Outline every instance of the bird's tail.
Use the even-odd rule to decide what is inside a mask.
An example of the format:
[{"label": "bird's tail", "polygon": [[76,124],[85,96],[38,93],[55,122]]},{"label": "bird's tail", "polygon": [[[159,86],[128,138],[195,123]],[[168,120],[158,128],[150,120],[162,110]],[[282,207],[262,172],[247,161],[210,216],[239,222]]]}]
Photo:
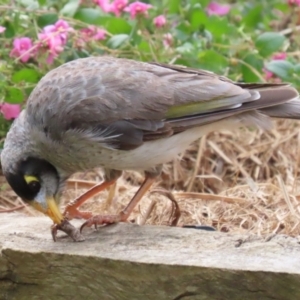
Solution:
[{"label": "bird's tail", "polygon": [[253,87],[260,95],[258,101],[253,101],[247,103],[241,107],[241,111],[245,111],[237,114],[235,118],[237,120],[244,125],[255,125],[263,129],[271,129],[273,124],[269,117],[291,119],[300,119],[300,100],[298,91],[294,88],[288,85],[276,85],[266,86],[263,84],[261,84],[261,88],[258,84]]},{"label": "bird's tail", "polygon": [[229,109],[215,111],[201,115],[197,115],[187,118],[182,118],[171,120],[172,127],[177,131],[181,131],[188,128],[199,126],[220,121],[228,118],[232,118],[238,121],[244,125],[256,125],[265,129],[270,128],[271,123],[269,117],[293,119],[300,119],[300,100],[298,91],[294,88],[286,84],[241,84],[241,87],[252,91],[251,94],[255,92],[260,95],[255,100],[244,103],[240,106]]},{"label": "bird's tail", "polygon": [[242,110],[249,109],[249,108],[258,110],[267,116],[281,118],[300,119],[300,101],[299,94],[297,90],[291,86],[287,84],[259,84],[241,84],[240,86],[245,89],[254,90],[260,93],[259,101],[249,102],[241,108]]},{"label": "bird's tail", "polygon": [[262,113],[267,115],[271,117],[278,118],[296,119],[300,119],[300,101],[299,99],[295,99],[286,103],[266,108],[262,109],[261,110]]},{"label": "bird's tail", "polygon": [[[246,103],[240,107],[240,111],[257,110],[271,117],[285,118],[300,119],[300,100],[298,91],[294,88],[288,85],[266,85],[262,84],[261,87],[257,84],[250,87],[254,89],[260,94],[258,101],[252,101]],[[247,89],[247,84],[242,87]]]}]

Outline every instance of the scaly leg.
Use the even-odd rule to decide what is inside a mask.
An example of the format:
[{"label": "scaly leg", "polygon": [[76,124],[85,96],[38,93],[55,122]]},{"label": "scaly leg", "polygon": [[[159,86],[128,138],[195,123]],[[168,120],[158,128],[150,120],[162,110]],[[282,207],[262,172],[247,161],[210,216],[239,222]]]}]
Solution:
[{"label": "scaly leg", "polygon": [[89,199],[115,183],[117,179],[114,179],[109,181],[105,181],[93,187],[83,194],[74,200],[69,203],[66,207],[64,211],[63,216],[67,217],[67,219],[80,218],[88,219],[92,217],[92,213],[90,212],[79,211],[78,208],[85,202]]},{"label": "scaly leg", "polygon": [[[67,219],[78,218],[88,219],[92,217],[93,216],[91,212],[89,212],[79,211],[78,208],[85,202],[90,198],[94,196],[102,191],[107,188],[110,188],[111,186],[115,186],[117,179],[122,175],[122,171],[118,170],[109,169],[105,169],[105,181],[97,185],[96,185],[80,196],[79,197],[68,204],[63,214]],[[112,195],[111,194],[111,190],[109,195],[114,196]]]},{"label": "scaly leg", "polygon": [[160,168],[154,172],[145,172],[146,174],[144,182],[142,184],[137,192],[126,207],[120,214],[116,215],[97,215],[89,219],[81,226],[80,231],[82,231],[84,227],[88,226],[89,227],[93,225],[97,226],[98,225],[104,225],[116,223],[121,222],[125,222],[128,218],[137,204],[149,189],[154,182],[155,182],[156,178],[160,173],[161,168]]}]

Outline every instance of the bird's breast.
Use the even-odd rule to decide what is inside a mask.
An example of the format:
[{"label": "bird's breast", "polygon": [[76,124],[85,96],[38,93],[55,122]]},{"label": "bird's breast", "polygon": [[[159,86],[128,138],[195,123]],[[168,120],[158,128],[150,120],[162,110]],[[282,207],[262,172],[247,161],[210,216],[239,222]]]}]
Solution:
[{"label": "bird's breast", "polygon": [[[49,142],[49,138],[40,142],[39,148],[43,156],[55,166],[66,172],[71,174],[77,172],[84,171],[100,167],[119,170],[151,170],[154,166],[168,162],[174,159],[179,154],[183,152],[191,143],[214,129],[215,126],[212,124],[190,129],[170,137],[146,142],[138,148],[131,150],[121,150],[105,147],[103,144],[79,139],[75,140],[66,138],[60,142]],[[220,123],[218,127],[223,126]]]}]

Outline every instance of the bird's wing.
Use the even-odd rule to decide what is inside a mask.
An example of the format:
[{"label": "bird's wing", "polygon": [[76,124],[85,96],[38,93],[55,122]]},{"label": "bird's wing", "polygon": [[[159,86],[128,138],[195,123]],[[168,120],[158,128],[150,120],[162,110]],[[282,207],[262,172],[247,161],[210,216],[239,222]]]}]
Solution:
[{"label": "bird's wing", "polygon": [[[286,96],[275,101],[259,101],[255,101],[261,98],[260,92],[255,89],[267,89],[276,85],[238,85],[225,78],[206,71],[176,66],[145,63],[124,59],[118,59],[111,57],[89,57],[67,63],[51,71],[41,80],[32,93],[27,103],[27,114],[29,122],[56,140],[61,140],[66,132],[70,131],[85,134],[88,138],[106,142],[110,139],[119,149],[132,149],[142,144],[145,140],[161,138],[203,123],[212,122],[239,112],[246,105],[250,105],[250,109],[266,107],[286,102]],[[295,96],[295,92],[291,92],[289,97]]]}]

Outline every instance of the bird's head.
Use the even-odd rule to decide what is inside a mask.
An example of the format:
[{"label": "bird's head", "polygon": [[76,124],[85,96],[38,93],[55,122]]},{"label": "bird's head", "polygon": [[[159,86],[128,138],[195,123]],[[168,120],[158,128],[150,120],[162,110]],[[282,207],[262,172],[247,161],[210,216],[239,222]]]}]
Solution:
[{"label": "bird's head", "polygon": [[62,222],[63,218],[58,206],[59,199],[60,183],[59,175],[55,167],[45,160],[39,158],[29,157],[16,163],[12,169],[6,167],[3,170],[4,175],[12,188],[15,192],[24,202],[29,204],[39,211],[49,216],[56,224],[60,224]]}]

